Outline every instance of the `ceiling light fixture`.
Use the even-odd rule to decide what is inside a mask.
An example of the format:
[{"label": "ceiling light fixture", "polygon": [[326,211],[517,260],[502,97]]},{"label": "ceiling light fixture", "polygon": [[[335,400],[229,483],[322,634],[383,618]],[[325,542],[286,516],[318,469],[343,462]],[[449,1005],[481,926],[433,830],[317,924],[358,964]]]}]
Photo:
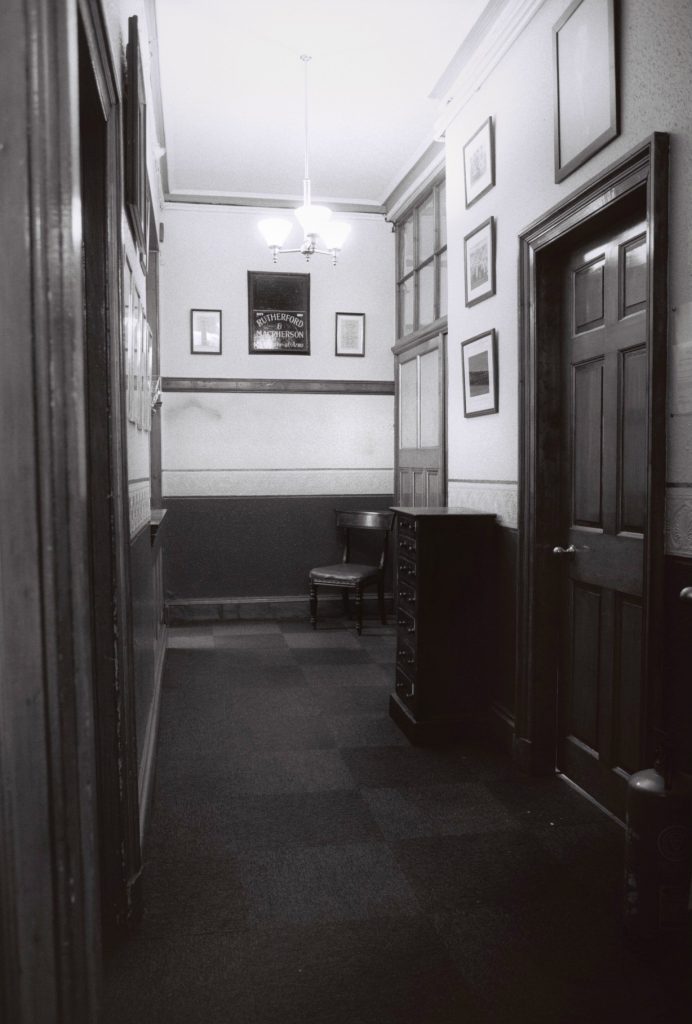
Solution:
[{"label": "ceiling light fixture", "polygon": [[[280,253],[302,253],[308,262],[313,254],[331,256],[333,265],[337,263],[337,256],[350,229],[350,224],[331,221],[331,209],[322,205],[313,205],[311,201],[311,183],[309,175],[308,137],[308,67],[311,57],[307,55],[301,55],[305,70],[305,140],[303,194],[303,205],[296,209],[295,214],[303,230],[304,239],[300,248],[283,249],[283,246],[292,228],[292,222],[282,218],[270,218],[260,221],[259,228],[273,254],[273,260],[275,264]],[[322,238],[325,249],[317,248],[318,238]]]}]

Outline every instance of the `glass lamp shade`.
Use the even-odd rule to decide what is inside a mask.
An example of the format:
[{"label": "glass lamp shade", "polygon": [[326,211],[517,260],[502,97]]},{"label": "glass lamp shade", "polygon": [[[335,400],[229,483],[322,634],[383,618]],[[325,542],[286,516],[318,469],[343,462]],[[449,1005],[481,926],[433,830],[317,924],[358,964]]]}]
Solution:
[{"label": "glass lamp shade", "polygon": [[258,226],[264,238],[267,245],[271,248],[281,248],[285,242],[291,230],[292,226],[291,221],[281,218],[270,218],[260,221]]},{"label": "glass lamp shade", "polygon": [[331,211],[327,207],[318,205],[308,204],[296,209],[295,214],[306,236],[311,235],[322,235],[331,216]]},{"label": "glass lamp shade", "polygon": [[344,222],[334,221],[330,221],[325,227],[322,232],[322,239],[327,250],[340,250],[351,229],[351,225]]}]

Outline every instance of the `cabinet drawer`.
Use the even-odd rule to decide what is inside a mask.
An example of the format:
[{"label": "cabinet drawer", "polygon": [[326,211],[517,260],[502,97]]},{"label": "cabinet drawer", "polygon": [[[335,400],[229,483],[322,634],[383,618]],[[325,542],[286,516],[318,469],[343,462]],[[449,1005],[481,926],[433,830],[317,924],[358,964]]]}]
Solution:
[{"label": "cabinet drawer", "polygon": [[412,647],[408,638],[405,642],[400,635],[397,636],[396,659],[397,668],[400,668],[411,675],[415,675],[416,667],[416,655],[415,648]]},{"label": "cabinet drawer", "polygon": [[398,632],[402,639],[407,640],[411,643],[415,643],[416,626],[416,622],[415,618],[401,607],[398,607],[396,612]]},{"label": "cabinet drawer", "polygon": [[415,537],[412,537],[407,534],[399,534],[398,541],[398,552],[415,560],[416,550],[416,542]]},{"label": "cabinet drawer", "polygon": [[415,538],[416,532],[416,520],[410,517],[400,514],[399,515],[397,521],[399,536],[405,536]]},{"label": "cabinet drawer", "polygon": [[398,562],[398,572],[399,580],[409,580],[414,583],[416,577],[416,568],[415,563],[411,561],[407,558],[399,557]]},{"label": "cabinet drawer", "polygon": [[399,579],[397,590],[397,599],[398,597],[397,607],[401,606],[415,614],[416,602],[416,590],[402,579]]},{"label": "cabinet drawer", "polygon": [[399,697],[412,706],[416,703],[416,686],[415,681],[405,674],[401,669],[397,668],[395,682],[395,691]]}]

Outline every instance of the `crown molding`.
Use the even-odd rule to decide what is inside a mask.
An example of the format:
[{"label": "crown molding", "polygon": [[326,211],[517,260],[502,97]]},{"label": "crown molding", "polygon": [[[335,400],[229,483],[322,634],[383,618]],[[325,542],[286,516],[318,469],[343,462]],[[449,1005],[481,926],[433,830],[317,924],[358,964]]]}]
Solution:
[{"label": "crown molding", "polygon": [[435,139],[444,139],[447,129],[508,51],[546,0],[510,0],[499,11],[494,19],[482,19],[483,35],[471,52],[465,52],[462,46],[433,91],[433,96],[438,96],[450,78],[450,68],[456,65],[462,65],[453,84],[442,98],[442,110],[435,122]]}]

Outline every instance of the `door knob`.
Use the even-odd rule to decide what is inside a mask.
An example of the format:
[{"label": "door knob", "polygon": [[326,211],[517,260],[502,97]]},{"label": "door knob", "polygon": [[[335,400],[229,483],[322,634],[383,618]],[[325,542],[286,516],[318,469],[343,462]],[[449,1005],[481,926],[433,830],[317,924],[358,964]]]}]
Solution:
[{"label": "door knob", "polygon": [[576,554],[576,549],[572,543],[567,548],[560,546],[555,546],[552,552],[554,556],[572,556]]},{"label": "door knob", "polygon": [[682,589],[679,596],[681,601],[685,602],[692,603],[692,586],[689,586]]}]

